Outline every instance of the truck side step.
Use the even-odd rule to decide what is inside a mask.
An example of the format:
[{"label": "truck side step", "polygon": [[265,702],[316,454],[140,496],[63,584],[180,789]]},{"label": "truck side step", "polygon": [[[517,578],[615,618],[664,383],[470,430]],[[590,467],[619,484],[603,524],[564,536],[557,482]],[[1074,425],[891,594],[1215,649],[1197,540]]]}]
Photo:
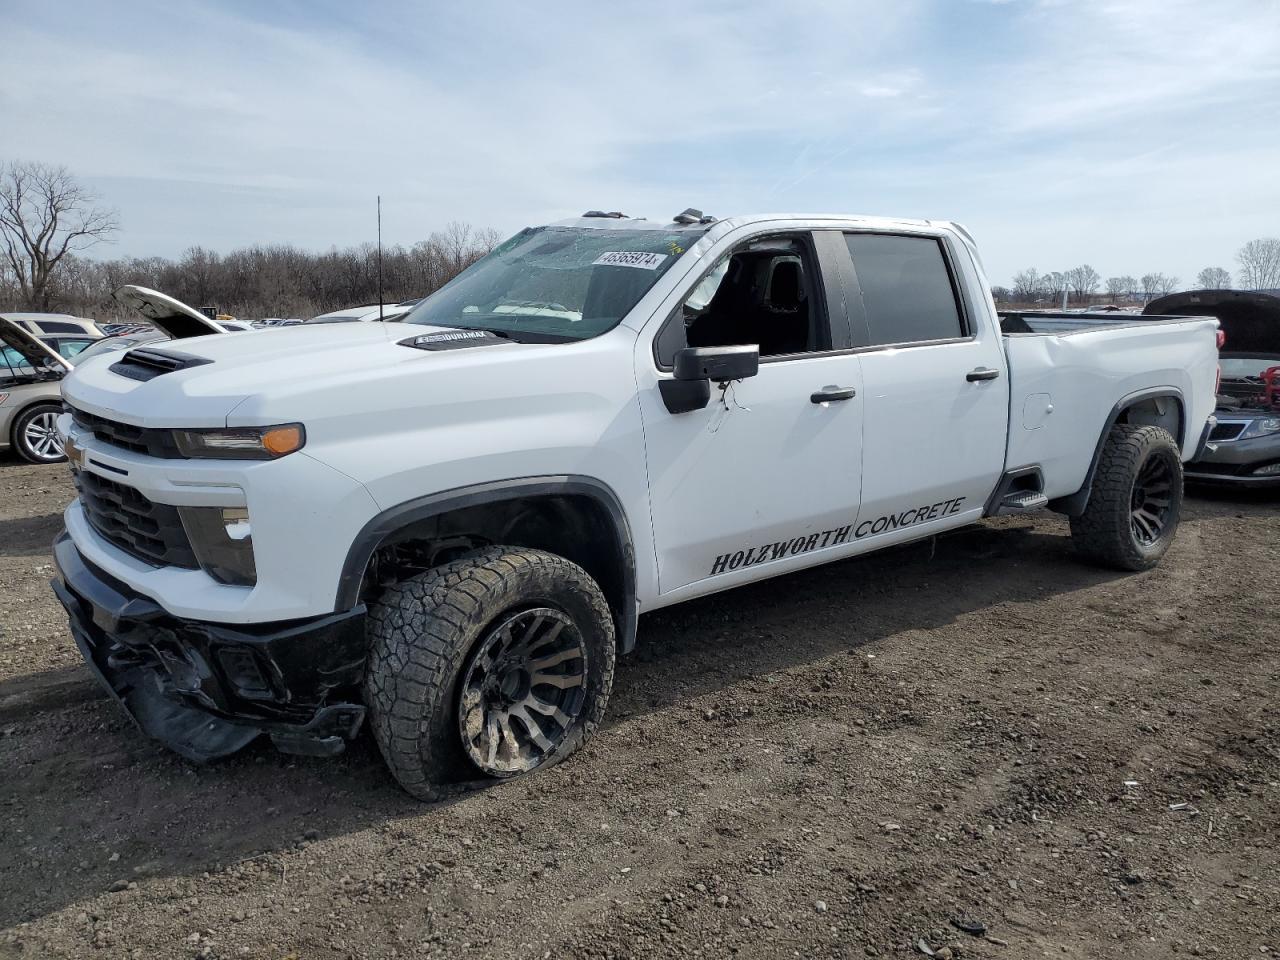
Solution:
[{"label": "truck side step", "polygon": [[1048,505],[1049,499],[1044,493],[1037,491],[1013,491],[1002,498],[999,505],[1002,510],[1006,509],[1022,511],[1038,509]]}]

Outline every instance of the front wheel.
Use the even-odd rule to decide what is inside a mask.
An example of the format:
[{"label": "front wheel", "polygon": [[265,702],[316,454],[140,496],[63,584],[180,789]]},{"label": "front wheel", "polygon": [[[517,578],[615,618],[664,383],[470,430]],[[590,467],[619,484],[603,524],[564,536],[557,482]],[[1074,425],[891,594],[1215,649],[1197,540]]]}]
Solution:
[{"label": "front wheel", "polygon": [[582,568],[561,557],[529,548],[493,547],[392,586],[371,606],[368,618],[371,646],[365,689],[373,733],[386,762],[402,788],[422,799],[438,799],[459,785],[485,778],[507,778],[551,765],[572,753],[594,732],[603,715],[612,684],[616,639],[610,610],[597,584]]},{"label": "front wheel", "polygon": [[1162,427],[1116,424],[1106,440],[1083,515],[1071,519],[1070,530],[1078,551],[1090,560],[1121,569],[1137,571],[1154,568],[1168,550],[1178,526],[1183,494],[1183,472],[1179,450],[1172,436]]},{"label": "front wheel", "polygon": [[30,463],[43,464],[55,463],[65,460],[61,439],[57,430],[57,420],[62,408],[58,403],[39,403],[25,410],[14,420],[12,442],[19,456]]}]

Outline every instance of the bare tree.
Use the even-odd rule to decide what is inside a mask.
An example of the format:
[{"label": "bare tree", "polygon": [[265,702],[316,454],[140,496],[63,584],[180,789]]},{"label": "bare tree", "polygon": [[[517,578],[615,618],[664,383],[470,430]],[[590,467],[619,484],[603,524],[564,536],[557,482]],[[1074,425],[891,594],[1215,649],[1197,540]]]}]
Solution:
[{"label": "bare tree", "polygon": [[504,239],[501,233],[496,229],[492,227],[487,227],[477,230],[475,235],[474,242],[477,248],[487,254],[493,251]]},{"label": "bare tree", "polygon": [[29,308],[43,311],[50,308],[55,291],[53,279],[56,270],[69,254],[110,238],[119,226],[114,211],[94,205],[97,197],[80,185],[65,167],[14,161],[0,169],[0,235],[8,268],[16,280],[20,297]]},{"label": "bare tree", "polygon": [[1115,277],[1108,278],[1106,282],[1107,295],[1113,299],[1120,299],[1129,295],[1135,290],[1137,283],[1132,276],[1123,275]]},{"label": "bare tree", "polygon": [[1029,268],[1016,273],[1013,278],[1013,292],[1015,299],[1021,302],[1033,302],[1040,293],[1042,286],[1041,278],[1037,269]]},{"label": "bare tree", "polygon": [[1093,267],[1087,264],[1083,264],[1066,272],[1064,276],[1066,283],[1075,294],[1078,302],[1086,302],[1090,296],[1096,292],[1102,278]]},{"label": "bare tree", "polygon": [[1226,269],[1219,267],[1206,267],[1200,271],[1197,277],[1197,283],[1200,288],[1209,289],[1228,289],[1232,286],[1230,274]]},{"label": "bare tree", "polygon": [[1178,287],[1178,281],[1176,277],[1166,275],[1160,272],[1145,274],[1141,279],[1141,284],[1145,297],[1148,301],[1173,292]]},{"label": "bare tree", "polygon": [[1280,288],[1280,239],[1274,238],[1254,239],[1246,244],[1237,252],[1237,260],[1241,267],[1239,276],[1241,288],[1252,290],[1270,290]]},{"label": "bare tree", "polygon": [[474,239],[472,226],[467,222],[451,221],[446,226],[442,239],[443,245],[449,259],[451,269],[455,272],[459,272],[468,265],[468,252],[472,247]]},{"label": "bare tree", "polygon": [[1042,293],[1056,304],[1060,301],[1063,291],[1069,288],[1065,273],[1053,271],[1042,275]]}]

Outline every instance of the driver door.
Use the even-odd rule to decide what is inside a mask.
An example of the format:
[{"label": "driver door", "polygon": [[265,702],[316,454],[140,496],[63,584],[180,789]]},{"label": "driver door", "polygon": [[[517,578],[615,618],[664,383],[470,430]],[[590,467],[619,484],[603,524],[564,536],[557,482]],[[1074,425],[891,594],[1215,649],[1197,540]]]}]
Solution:
[{"label": "driver door", "polygon": [[[772,236],[742,243],[730,249],[692,286],[653,340],[641,336],[637,362],[661,603],[667,603],[755,578],[765,569],[774,572],[810,565],[851,542],[859,505],[862,426],[862,378],[858,355],[847,353],[849,328],[837,276],[840,233],[823,231]],[[675,351],[687,345],[712,346],[754,342],[762,347],[758,375],[725,386],[712,385],[707,407],[673,415],[665,405],[658,383],[670,378]]]}]

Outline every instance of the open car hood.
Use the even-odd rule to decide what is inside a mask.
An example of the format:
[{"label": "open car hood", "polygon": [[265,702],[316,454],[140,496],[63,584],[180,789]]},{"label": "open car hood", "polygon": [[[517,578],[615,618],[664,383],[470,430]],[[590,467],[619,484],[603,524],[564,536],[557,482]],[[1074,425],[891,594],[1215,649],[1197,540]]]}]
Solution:
[{"label": "open car hood", "polygon": [[1251,353],[1280,353],[1280,297],[1258,292],[1230,290],[1206,290],[1178,292],[1152,301],[1143,311],[1144,315],[1188,315],[1217,317],[1225,337],[1224,352]]},{"label": "open car hood", "polygon": [[124,285],[114,292],[113,296],[119,303],[134,309],[172,339],[180,339],[228,332],[224,327],[198,311],[174,298],[154,290],[136,285]]},{"label": "open car hood", "polygon": [[73,365],[38,338],[7,318],[0,316],[0,340],[4,345],[17,351],[33,368],[52,367],[66,371],[73,370]]}]

